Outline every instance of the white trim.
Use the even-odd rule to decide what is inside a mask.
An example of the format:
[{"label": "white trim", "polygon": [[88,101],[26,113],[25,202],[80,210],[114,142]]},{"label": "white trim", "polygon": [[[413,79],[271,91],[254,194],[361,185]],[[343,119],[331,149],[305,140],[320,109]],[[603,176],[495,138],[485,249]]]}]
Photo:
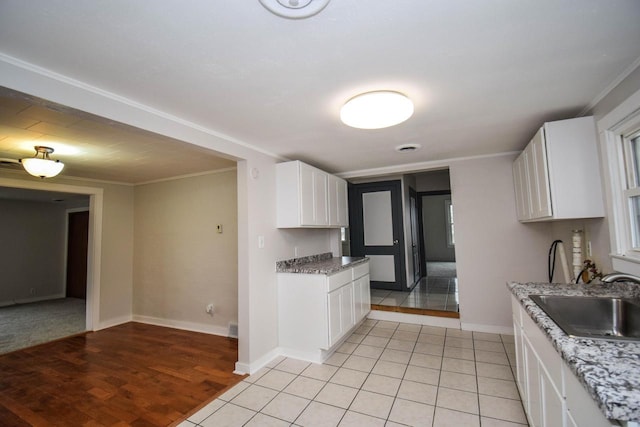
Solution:
[{"label": "white trim", "polygon": [[235,365],[235,369],[233,373],[241,375],[248,374],[250,375],[255,373],[259,370],[267,365],[276,358],[281,355],[281,348],[278,347],[273,349],[261,357],[251,363],[242,363],[238,361]]},{"label": "white trim", "polygon": [[64,292],[43,296],[13,300],[5,302],[0,302],[0,307],[7,307],[19,304],[24,304],[42,301],[49,300],[65,298]]},{"label": "white trim", "polygon": [[631,256],[627,256],[632,246],[626,192],[626,178],[621,136],[627,134],[640,125],[640,91],[637,91],[608,114],[598,121],[600,152],[602,162],[604,191],[606,200],[607,218],[609,218],[609,226],[612,266],[617,271],[636,274],[640,271]]},{"label": "white trim", "polygon": [[469,323],[461,322],[461,329],[467,331],[479,332],[496,334],[509,335],[514,335],[514,331],[513,326],[505,326],[489,325]]},{"label": "white trim", "polygon": [[99,323],[100,301],[100,283],[103,203],[103,188],[85,187],[63,184],[58,184],[45,181],[19,180],[0,177],[0,186],[16,188],[90,195],[90,201],[88,259],[87,267],[88,273],[86,308],[86,330],[94,330]]},{"label": "white trim", "polygon": [[131,316],[127,315],[111,319],[108,319],[99,323],[98,325],[94,330],[96,331],[112,327],[131,322],[132,320]]},{"label": "white trim", "polygon": [[231,171],[236,171],[238,167],[230,167],[221,169],[205,171],[201,172],[194,173],[159,179],[135,183],[134,186],[144,185],[164,182],[195,177],[201,176],[218,174]]},{"label": "white trim", "polygon": [[611,92],[625,79],[637,68],[640,66],[640,56],[634,62],[621,73],[612,81],[597,95],[589,102],[577,116],[583,116],[590,112],[599,102]]},{"label": "white trim", "polygon": [[[151,115],[156,117],[215,137],[253,151],[258,152],[279,160],[286,161],[289,160],[256,146],[237,139],[222,133],[180,118],[116,94],[68,77],[50,70],[35,65],[10,56],[0,52],[0,75],[4,75],[6,80],[9,73],[5,69],[7,65],[15,67],[20,69],[24,72],[29,72],[61,83],[109,100],[122,105]],[[11,83],[9,87],[24,92],[24,88],[16,88]],[[79,108],[76,106],[68,105],[73,108]],[[7,85],[6,83],[0,82],[0,84]],[[30,94],[28,90],[26,92]]]},{"label": "white trim", "polygon": [[380,320],[405,323],[457,329],[460,329],[460,319],[440,317],[394,312],[375,310],[371,310],[367,317],[374,320]]},{"label": "white trim", "polygon": [[515,155],[521,153],[521,151],[511,151],[491,154],[461,157],[413,163],[403,164],[385,167],[367,169],[343,172],[335,175],[344,179],[357,178],[371,176],[382,176],[392,174],[396,174],[413,173],[447,168],[453,163],[464,161]]},{"label": "white trim", "polygon": [[216,335],[221,336],[228,337],[228,329],[220,326],[214,325],[170,319],[160,318],[151,316],[135,315],[132,316],[132,321],[142,323],[189,331]]}]

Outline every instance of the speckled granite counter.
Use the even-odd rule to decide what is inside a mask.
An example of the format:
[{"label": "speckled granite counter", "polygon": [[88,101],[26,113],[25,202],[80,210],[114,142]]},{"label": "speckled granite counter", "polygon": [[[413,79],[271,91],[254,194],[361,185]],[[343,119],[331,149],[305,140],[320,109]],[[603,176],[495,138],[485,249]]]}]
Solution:
[{"label": "speckled granite counter", "polygon": [[276,272],[281,273],[323,274],[329,275],[368,261],[367,257],[333,257],[331,253],[324,253],[322,254],[281,261],[276,262]]},{"label": "speckled granite counter", "polygon": [[534,283],[508,283],[508,287],[521,303],[525,310],[546,335],[563,359],[595,400],[607,418],[624,421],[640,421],[640,343],[573,338],[568,337],[528,295],[533,294],[589,296],[616,296],[634,298],[640,298],[640,286],[628,283],[585,285]]}]

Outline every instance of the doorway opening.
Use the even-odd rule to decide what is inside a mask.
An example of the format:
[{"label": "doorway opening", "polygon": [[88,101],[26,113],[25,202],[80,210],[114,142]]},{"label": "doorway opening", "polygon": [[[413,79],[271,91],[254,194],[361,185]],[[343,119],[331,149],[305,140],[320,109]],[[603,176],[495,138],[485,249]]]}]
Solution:
[{"label": "doorway opening", "polygon": [[[2,216],[1,227],[10,244],[5,246],[6,251],[0,259],[5,277],[0,292],[0,322],[2,326],[0,336],[0,353],[5,353],[91,330],[97,325],[98,310],[99,260],[94,255],[99,244],[101,228],[95,217],[101,214],[102,190],[30,181],[0,179],[0,200]],[[79,262],[84,267],[79,271],[67,270],[68,226],[67,217],[68,211],[82,210],[85,217],[81,226],[84,230],[80,240],[85,240]],[[83,287],[71,291],[74,295],[68,295],[67,278],[79,275],[83,276],[78,282]]]},{"label": "doorway opening", "polygon": [[400,176],[354,180],[350,187],[350,229],[342,235],[343,253],[353,256],[365,256],[370,257],[372,310],[386,311],[453,318],[459,318],[459,307],[457,269],[455,258],[455,229],[449,172],[445,169]]}]

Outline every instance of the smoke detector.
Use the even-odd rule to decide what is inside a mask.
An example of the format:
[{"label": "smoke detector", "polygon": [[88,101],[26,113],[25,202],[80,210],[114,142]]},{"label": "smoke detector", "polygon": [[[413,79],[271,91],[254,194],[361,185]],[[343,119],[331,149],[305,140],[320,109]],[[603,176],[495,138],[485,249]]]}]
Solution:
[{"label": "smoke detector", "polygon": [[259,0],[262,5],[268,10],[274,14],[284,18],[295,19],[301,19],[310,17],[318,13],[326,7],[330,0]]},{"label": "smoke detector", "polygon": [[416,143],[413,143],[409,144],[403,144],[395,147],[395,150],[402,153],[412,152],[417,150],[421,148],[421,145]]}]

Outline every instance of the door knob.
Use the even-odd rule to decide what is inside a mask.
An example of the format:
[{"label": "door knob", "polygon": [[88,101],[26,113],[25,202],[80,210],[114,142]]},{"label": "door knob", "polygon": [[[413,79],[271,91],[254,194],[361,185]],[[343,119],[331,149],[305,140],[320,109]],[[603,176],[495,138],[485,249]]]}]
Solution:
[{"label": "door knob", "polygon": [[399,239],[398,241],[397,239],[393,241],[393,244],[398,244],[399,243]]}]

